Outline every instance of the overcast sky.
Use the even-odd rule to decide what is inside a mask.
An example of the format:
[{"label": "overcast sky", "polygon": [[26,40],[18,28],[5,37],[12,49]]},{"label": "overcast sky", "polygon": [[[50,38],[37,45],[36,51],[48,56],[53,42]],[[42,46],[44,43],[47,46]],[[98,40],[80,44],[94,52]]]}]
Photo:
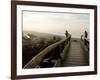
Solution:
[{"label": "overcast sky", "polygon": [[67,29],[68,31],[72,36],[73,37],[81,38],[80,37],[81,35],[86,29],[89,33],[89,14],[85,14],[73,13],[64,13],[48,12],[41,12],[27,11],[23,11],[23,30],[26,30],[24,31],[28,30],[40,32],[55,34],[60,35],[66,35],[64,34]]}]

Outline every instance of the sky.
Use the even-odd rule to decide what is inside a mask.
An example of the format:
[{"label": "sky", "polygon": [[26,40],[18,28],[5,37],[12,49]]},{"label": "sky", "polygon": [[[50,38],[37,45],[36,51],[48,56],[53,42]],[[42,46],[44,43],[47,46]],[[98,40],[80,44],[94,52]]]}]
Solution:
[{"label": "sky", "polygon": [[23,11],[23,31],[28,31],[26,30],[31,31],[33,31],[47,33],[53,34],[60,35],[64,36],[65,34],[66,29],[72,36],[72,37],[79,38],[80,38],[82,34],[83,34],[85,30],[88,32],[89,32],[89,14],[75,13],[69,13],[65,12],[67,13],[52,12],[44,12],[28,11]]}]

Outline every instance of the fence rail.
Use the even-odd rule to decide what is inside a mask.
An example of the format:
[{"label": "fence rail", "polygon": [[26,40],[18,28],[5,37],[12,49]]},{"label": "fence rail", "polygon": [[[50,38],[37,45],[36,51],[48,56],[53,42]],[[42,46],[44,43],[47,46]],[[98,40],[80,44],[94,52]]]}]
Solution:
[{"label": "fence rail", "polygon": [[89,40],[82,35],[81,37],[81,41],[82,40],[84,44],[88,49],[89,51]]},{"label": "fence rail", "polygon": [[[66,39],[64,39],[58,42],[57,42],[47,47],[48,47],[43,50],[31,59],[24,67],[24,68],[34,68],[38,66],[43,62],[44,59],[46,59],[48,57],[50,61],[50,60],[55,58],[55,59],[59,59],[61,57],[60,54],[64,48],[64,46],[68,44],[71,38],[71,35],[69,34],[68,37]],[[54,65],[56,65],[55,63]],[[49,56],[49,57],[48,56]],[[58,61],[59,62],[59,61]]]}]

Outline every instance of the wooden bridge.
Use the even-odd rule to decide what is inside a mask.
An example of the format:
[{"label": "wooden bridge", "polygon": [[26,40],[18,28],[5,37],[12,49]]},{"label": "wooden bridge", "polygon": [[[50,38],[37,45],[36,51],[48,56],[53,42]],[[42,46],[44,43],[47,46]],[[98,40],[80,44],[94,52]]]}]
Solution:
[{"label": "wooden bridge", "polygon": [[67,38],[53,44],[49,46],[35,56],[23,67],[26,68],[40,68],[55,67],[60,67],[75,66],[85,66],[89,65],[89,42],[88,40],[84,38],[83,40],[82,36],[80,39],[75,38],[71,38],[71,37],[70,33]]}]

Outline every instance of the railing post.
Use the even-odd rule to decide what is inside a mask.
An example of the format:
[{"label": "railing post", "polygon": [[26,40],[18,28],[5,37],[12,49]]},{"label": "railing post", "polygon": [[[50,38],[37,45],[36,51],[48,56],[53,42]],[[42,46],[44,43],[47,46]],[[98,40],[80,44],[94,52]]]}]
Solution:
[{"label": "railing post", "polygon": [[81,39],[83,42],[83,38],[82,40],[83,35],[81,35]]}]

